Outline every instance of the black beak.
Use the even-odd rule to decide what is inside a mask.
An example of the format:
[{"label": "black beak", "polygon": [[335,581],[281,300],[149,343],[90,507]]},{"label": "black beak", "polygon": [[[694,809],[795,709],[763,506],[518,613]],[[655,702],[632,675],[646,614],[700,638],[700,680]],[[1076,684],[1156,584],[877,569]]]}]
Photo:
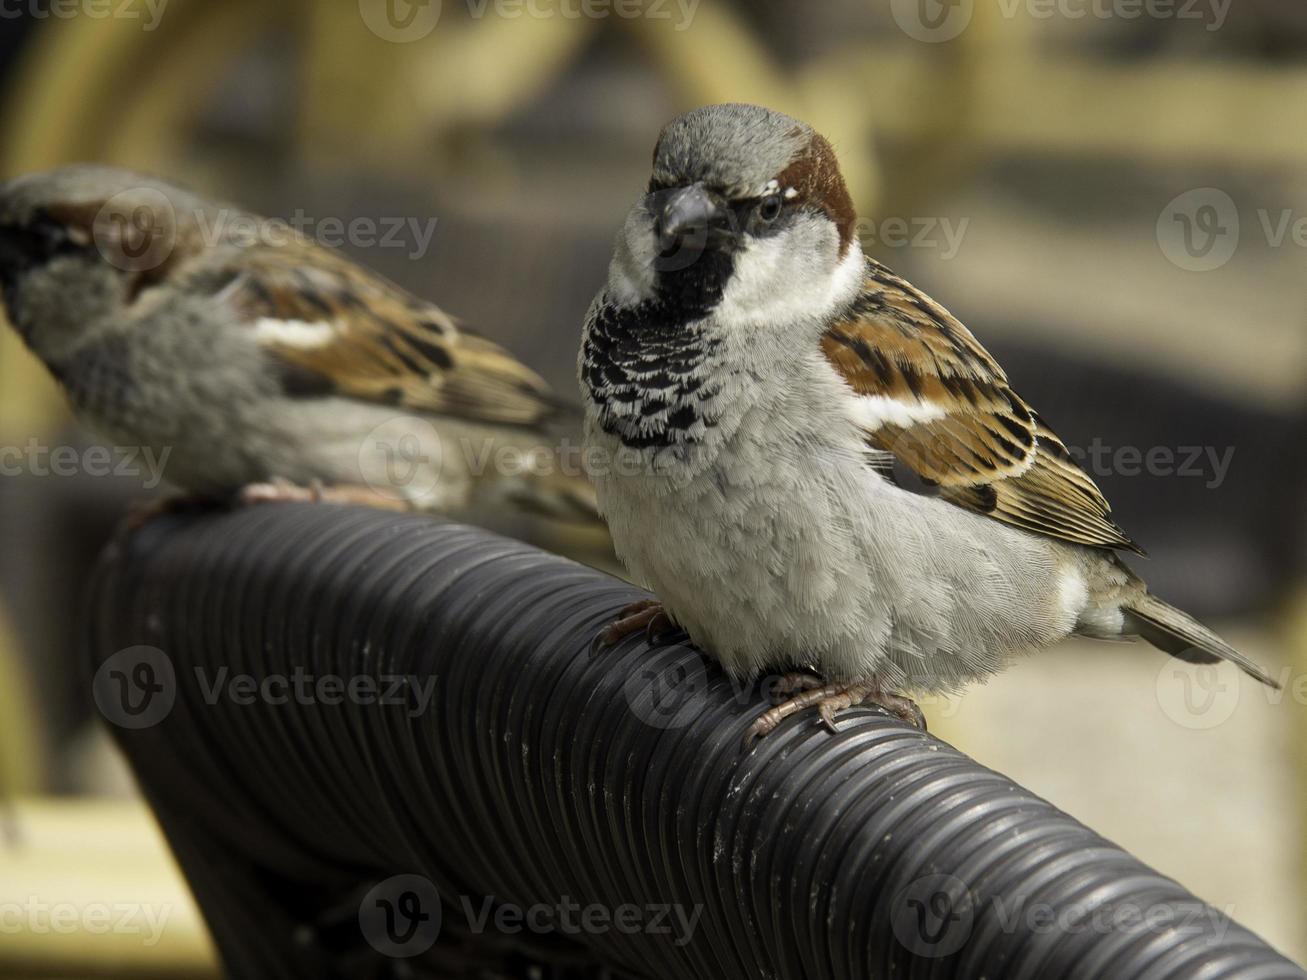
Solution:
[{"label": "black beak", "polygon": [[687,244],[701,248],[708,245],[719,246],[735,242],[736,236],[731,220],[732,214],[724,200],[699,183],[666,192],[656,219],[656,231],[661,252],[668,253]]}]

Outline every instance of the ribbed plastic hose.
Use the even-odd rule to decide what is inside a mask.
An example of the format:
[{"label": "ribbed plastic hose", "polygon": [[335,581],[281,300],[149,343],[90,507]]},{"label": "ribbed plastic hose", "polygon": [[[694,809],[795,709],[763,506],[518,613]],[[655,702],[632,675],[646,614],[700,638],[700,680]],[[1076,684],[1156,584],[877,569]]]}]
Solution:
[{"label": "ribbed plastic hose", "polygon": [[1258,980],[1307,976],[1248,931],[1022,787],[872,707],[848,711],[833,736],[810,713],[791,719],[746,754],[740,736],[767,701],[758,691],[733,688],[711,661],[684,644],[650,650],[639,637],[592,657],[590,640],[639,591],[599,572],[471,527],[329,506],[267,506],[234,513],[161,517],[109,550],[93,587],[89,661],[97,701],[129,757],[205,912],[230,974],[237,977],[422,976],[613,976],[668,978],[1242,978]]}]

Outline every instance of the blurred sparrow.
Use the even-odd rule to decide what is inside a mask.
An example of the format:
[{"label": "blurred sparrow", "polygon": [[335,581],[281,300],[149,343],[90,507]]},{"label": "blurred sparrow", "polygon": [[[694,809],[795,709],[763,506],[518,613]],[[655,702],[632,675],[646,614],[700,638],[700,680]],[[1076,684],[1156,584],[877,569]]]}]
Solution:
[{"label": "blurred sparrow", "polygon": [[9,320],[62,386],[78,414],[103,434],[121,443],[168,452],[165,477],[186,491],[207,496],[241,492],[246,500],[313,499],[446,511],[505,500],[567,519],[593,517],[593,489],[579,471],[571,476],[551,453],[549,431],[568,414],[543,380],[498,346],[457,326],[443,311],[337,254],[255,216],[209,201],[161,180],[103,166],[76,166],[19,178],[0,186],[0,290]]},{"label": "blurred sparrow", "polygon": [[1114,551],[1140,551],[1111,520],[1108,503],[1045,422],[1012,390],[1001,367],[958,320],[918,289],[860,252],[852,203],[828,140],[793,118],[753,105],[717,105],[686,113],[665,127],[655,148],[652,181],[620,232],[606,283],[588,312],[579,364],[587,446],[628,461],[596,474],[597,496],[620,558],[658,598],[629,608],[600,638],[611,643],[635,629],[681,627],[738,678],[783,665],[810,665],[822,676],[790,675],[787,699],[757,720],[746,738],[764,734],[793,712],[815,704],[828,727],[842,708],[870,701],[920,725],[920,710],[896,691],[948,692],[998,671],[1018,649],[1047,646],[1072,633],[1106,639],[1139,637],[1188,662],[1231,661],[1264,684],[1275,684],[1265,672],[1191,617],[1153,596]]}]

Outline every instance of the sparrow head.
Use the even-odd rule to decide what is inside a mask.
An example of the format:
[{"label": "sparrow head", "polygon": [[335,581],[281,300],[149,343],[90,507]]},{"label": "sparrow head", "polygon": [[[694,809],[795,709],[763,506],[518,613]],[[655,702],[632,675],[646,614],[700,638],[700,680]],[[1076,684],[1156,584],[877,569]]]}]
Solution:
[{"label": "sparrow head", "polygon": [[94,165],[77,165],[25,175],[0,184],[0,298],[10,321],[37,354],[49,361],[73,351],[85,337],[129,310],[150,288],[164,282],[177,264],[200,249],[202,222],[215,214],[216,206],[191,193],[159,179],[124,170]]},{"label": "sparrow head", "polygon": [[655,297],[693,313],[711,311],[755,317],[783,306],[820,302],[848,278],[847,267],[861,268],[854,232],[856,213],[830,143],[806,124],[787,115],[754,105],[724,104],[699,108],[674,119],[663,129],[654,151],[652,175],[647,192],[632,210],[618,243],[610,286],[619,302],[637,302]]}]

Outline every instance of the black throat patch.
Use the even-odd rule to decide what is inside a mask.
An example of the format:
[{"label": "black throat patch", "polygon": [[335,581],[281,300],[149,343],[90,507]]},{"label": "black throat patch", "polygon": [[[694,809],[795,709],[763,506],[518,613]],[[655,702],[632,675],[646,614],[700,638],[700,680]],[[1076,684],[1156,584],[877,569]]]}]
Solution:
[{"label": "black throat patch", "polygon": [[706,405],[719,389],[710,379],[710,360],[722,341],[706,334],[703,323],[719,302],[734,265],[730,253],[710,250],[685,267],[660,269],[653,298],[630,307],[601,306],[591,323],[583,353],[581,375],[596,406],[601,427],[630,448],[643,449],[695,444],[701,440],[703,428],[716,424]]}]

